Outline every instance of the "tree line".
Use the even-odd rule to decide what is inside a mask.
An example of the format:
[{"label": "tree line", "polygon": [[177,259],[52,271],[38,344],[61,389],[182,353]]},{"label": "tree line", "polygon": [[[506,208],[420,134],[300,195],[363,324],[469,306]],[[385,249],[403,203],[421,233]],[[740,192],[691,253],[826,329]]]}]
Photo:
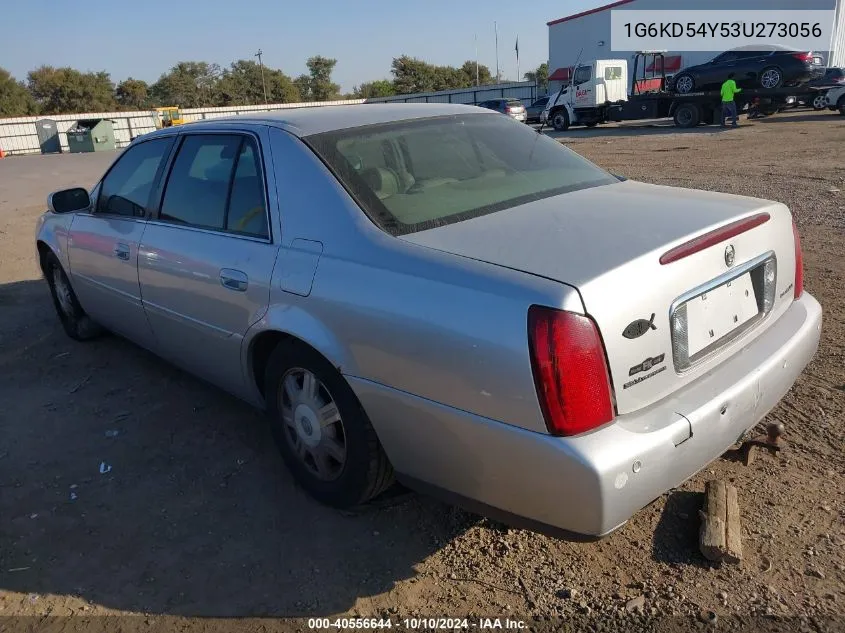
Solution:
[{"label": "tree line", "polygon": [[[306,61],[308,72],[293,79],[280,70],[263,66],[251,60],[237,60],[225,68],[213,63],[194,61],[179,62],[152,84],[131,77],[115,84],[107,71],[84,72],[68,67],[43,66],[29,72],[25,81],[18,81],[0,66],[0,116],[7,117],[81,112],[134,111],[163,106],[178,106],[184,108],[256,105],[266,103],[318,102],[341,99],[372,98],[461,88],[496,83],[487,66],[468,61],[459,67],[433,65],[413,57],[405,55],[393,59],[391,66],[392,79],[381,79],[356,85],[352,93],[342,94],[339,86],[331,81],[337,60],[315,55]],[[535,70],[524,73],[524,78],[545,87],[548,82],[548,65],[544,63]]]}]

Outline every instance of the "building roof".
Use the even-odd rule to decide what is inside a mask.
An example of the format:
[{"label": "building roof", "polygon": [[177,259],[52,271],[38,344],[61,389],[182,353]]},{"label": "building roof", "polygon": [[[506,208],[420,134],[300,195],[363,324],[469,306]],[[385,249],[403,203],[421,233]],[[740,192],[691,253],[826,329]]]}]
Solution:
[{"label": "building roof", "polygon": [[551,26],[557,24],[569,21],[589,15],[611,9],[633,2],[635,0],[618,0],[612,3],[582,12],[547,22],[547,26]]},{"label": "building roof", "polygon": [[496,114],[495,111],[468,105],[437,103],[376,103],[368,104],[321,106],[291,108],[265,112],[257,112],[188,123],[191,130],[197,127],[212,127],[221,123],[254,122],[280,127],[300,137],[354,127],[420,118],[466,114]]}]

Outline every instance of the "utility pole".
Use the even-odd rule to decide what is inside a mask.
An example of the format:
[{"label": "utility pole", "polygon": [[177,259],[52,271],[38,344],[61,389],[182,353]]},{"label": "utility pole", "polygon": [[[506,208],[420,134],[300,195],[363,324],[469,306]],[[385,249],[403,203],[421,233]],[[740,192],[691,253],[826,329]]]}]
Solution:
[{"label": "utility pole", "polygon": [[476,84],[474,85],[479,86],[479,72],[478,55],[477,32],[475,35],[475,70],[476,78],[475,76]]},{"label": "utility pole", "polygon": [[498,33],[497,22],[494,20],[495,38],[496,65],[496,83],[498,84],[500,81],[499,60],[498,51]]},{"label": "utility pole", "polygon": [[267,97],[265,80],[264,75],[262,58],[263,52],[260,48],[254,56],[258,58],[261,71],[262,85],[265,105],[267,105]]}]

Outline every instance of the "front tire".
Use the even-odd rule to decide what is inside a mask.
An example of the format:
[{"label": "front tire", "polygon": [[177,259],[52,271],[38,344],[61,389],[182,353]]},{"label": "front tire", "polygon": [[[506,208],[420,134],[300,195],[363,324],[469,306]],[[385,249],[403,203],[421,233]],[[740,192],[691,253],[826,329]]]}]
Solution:
[{"label": "front tire", "polygon": [[364,410],[351,388],[339,372],[315,350],[298,341],[289,341],[279,345],[270,357],[265,377],[265,390],[268,416],[276,444],[287,466],[299,485],[320,502],[338,508],[349,508],[366,502],[387,489],[394,482],[393,469]]},{"label": "front tire", "polygon": [[564,108],[560,108],[552,114],[551,118],[552,122],[552,125],[556,131],[565,131],[570,127],[570,122],[567,110]]},{"label": "front tire", "polygon": [[71,338],[78,341],[86,341],[97,337],[102,334],[102,328],[87,315],[78,300],[68,278],[56,256],[51,252],[44,256],[43,271],[49,286],[54,306],[60,321],[67,335]]},{"label": "front tire", "polygon": [[767,67],[759,74],[759,83],[761,88],[769,90],[781,87],[783,83],[783,73],[778,67]]},{"label": "front tire", "polygon": [[845,116],[845,95],[841,96],[843,97],[840,97],[837,103],[837,108],[839,112],[840,115]]},{"label": "front tire", "polygon": [[826,95],[816,95],[812,102],[812,106],[814,110],[819,111],[824,109],[828,107]]}]

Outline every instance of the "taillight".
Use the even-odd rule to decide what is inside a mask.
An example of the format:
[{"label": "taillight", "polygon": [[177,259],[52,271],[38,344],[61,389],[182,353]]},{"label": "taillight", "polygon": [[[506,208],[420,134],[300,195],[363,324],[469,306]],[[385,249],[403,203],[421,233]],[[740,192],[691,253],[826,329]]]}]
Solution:
[{"label": "taillight", "polygon": [[614,416],[609,375],[602,341],[595,323],[587,316],[540,306],[531,306],[528,316],[530,353],[536,389],[548,430],[555,435],[573,435],[585,432],[611,421]]},{"label": "taillight", "polygon": [[810,52],[802,52],[798,53],[795,53],[791,56],[801,61],[808,62],[813,62],[814,58],[813,54]]},{"label": "taillight", "polygon": [[803,273],[803,255],[800,240],[800,236],[796,225],[793,219],[792,225],[794,238],[795,262],[794,295],[795,300],[799,298],[803,292],[803,282],[804,278]]},{"label": "taillight", "polygon": [[510,106],[506,106],[506,111],[507,113],[511,113],[513,110]]}]

